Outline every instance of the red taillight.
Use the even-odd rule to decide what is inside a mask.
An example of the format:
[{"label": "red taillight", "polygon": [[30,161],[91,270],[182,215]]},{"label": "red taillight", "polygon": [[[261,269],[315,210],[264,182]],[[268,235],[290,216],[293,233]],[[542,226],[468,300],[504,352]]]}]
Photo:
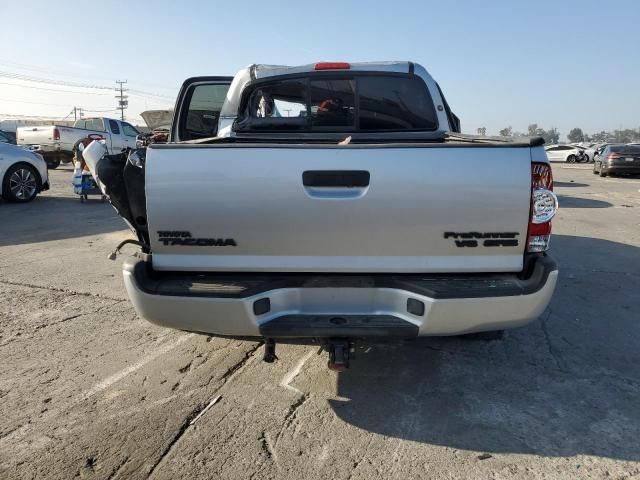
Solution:
[{"label": "red taillight", "polygon": [[549,245],[551,232],[551,219],[555,216],[558,206],[557,198],[553,192],[553,179],[550,165],[546,163],[533,163],[531,177],[531,204],[530,208],[531,214],[528,232],[527,252],[542,252],[547,250]]},{"label": "red taillight", "polygon": [[615,160],[621,158],[620,155],[619,155],[615,153],[611,153],[607,156],[607,160]]},{"label": "red taillight", "polygon": [[53,129],[53,140],[60,140],[60,132],[58,128],[57,127]]},{"label": "red taillight", "polygon": [[532,189],[545,189],[553,191],[553,182],[552,171],[550,165],[545,163],[532,163]]},{"label": "red taillight", "polygon": [[321,62],[315,64],[315,70],[339,70],[350,69],[350,64],[346,62]]}]

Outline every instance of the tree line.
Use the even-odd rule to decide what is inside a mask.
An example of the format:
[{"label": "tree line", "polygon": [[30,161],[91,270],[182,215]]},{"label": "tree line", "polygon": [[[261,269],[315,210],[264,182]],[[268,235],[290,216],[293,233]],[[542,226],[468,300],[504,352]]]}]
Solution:
[{"label": "tree line", "polygon": [[640,141],[640,128],[636,129],[617,129],[612,132],[608,131],[602,131],[590,135],[583,132],[581,128],[573,128],[567,136],[568,140],[573,143],[582,142],[613,143],[634,143]]},{"label": "tree line", "polygon": [[[605,143],[631,143],[640,141],[640,128],[636,129],[617,129],[613,131],[603,131],[592,134],[587,134],[580,128],[577,127],[570,130],[566,138],[572,143],[584,142]],[[503,128],[498,132],[502,136],[508,137],[531,136],[537,136],[545,138],[545,144],[555,144],[559,142],[561,136],[555,126],[548,130],[543,129],[534,123],[528,126],[527,133],[523,133],[514,131],[511,126]]]},{"label": "tree line", "polygon": [[560,134],[554,126],[550,130],[546,130],[538,126],[538,124],[529,124],[526,133],[517,132],[513,130],[511,126],[502,129],[498,132],[501,136],[510,137],[535,136],[544,138],[546,144],[555,144],[559,142]]}]

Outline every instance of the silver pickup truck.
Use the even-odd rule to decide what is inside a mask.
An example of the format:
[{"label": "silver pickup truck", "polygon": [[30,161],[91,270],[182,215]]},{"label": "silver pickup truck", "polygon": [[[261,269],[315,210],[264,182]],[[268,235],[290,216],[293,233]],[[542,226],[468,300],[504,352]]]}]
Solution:
[{"label": "silver pickup truck", "polygon": [[559,270],[547,252],[556,205],[551,169],[540,138],[508,140],[464,135],[440,88],[422,66],[408,62],[377,63],[320,63],[298,67],[253,65],[233,77],[203,77],[186,80],[179,95],[169,143],[134,152],[129,156],[102,156],[105,148],[95,141],[83,154],[115,207],[136,232],[142,252],[124,261],[124,282],[137,314],[158,325],[215,335],[264,340],[266,361],[274,361],[276,341],[322,344],[330,353],[330,368],[346,368],[354,343],[435,335],[457,335],[483,331],[495,339],[503,329],[520,326],[538,317],[549,303]]},{"label": "silver pickup truck", "polygon": [[62,163],[70,162],[78,147],[85,138],[94,136],[106,140],[106,144],[110,153],[117,153],[124,149],[131,149],[136,147],[136,138],[139,133],[133,126],[126,122],[109,118],[98,117],[94,118],[82,118],[75,121],[73,127],[58,125],[28,126],[20,127],[16,131],[17,144],[30,148],[43,155],[49,168],[54,169]]}]

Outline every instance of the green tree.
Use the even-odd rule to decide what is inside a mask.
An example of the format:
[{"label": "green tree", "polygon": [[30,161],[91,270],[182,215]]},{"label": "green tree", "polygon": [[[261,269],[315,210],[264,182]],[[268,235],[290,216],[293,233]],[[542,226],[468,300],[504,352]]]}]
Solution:
[{"label": "green tree", "polygon": [[570,142],[575,143],[582,142],[586,139],[585,138],[583,131],[579,128],[574,128],[568,133],[567,137]]},{"label": "green tree", "polygon": [[550,144],[555,144],[559,142],[560,136],[559,132],[558,131],[555,127],[552,127],[551,129],[547,131],[542,130],[542,134],[541,136],[545,139],[545,143]]},{"label": "green tree", "polygon": [[536,123],[528,125],[528,135],[531,136],[535,136],[539,135],[539,132],[538,125]]},{"label": "green tree", "polygon": [[513,134],[513,130],[511,126],[510,126],[500,130],[499,133],[501,136],[507,137],[511,137]]}]

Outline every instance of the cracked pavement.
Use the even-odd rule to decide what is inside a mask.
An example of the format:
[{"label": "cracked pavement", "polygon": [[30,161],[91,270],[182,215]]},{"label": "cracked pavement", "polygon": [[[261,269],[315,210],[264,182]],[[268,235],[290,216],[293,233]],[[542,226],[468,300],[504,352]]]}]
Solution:
[{"label": "cracked pavement", "polygon": [[318,354],[317,347],[278,345],[278,362],[269,365],[261,361],[262,347],[256,343],[216,338],[159,328],[138,318],[127,299],[120,275],[122,256],[112,263],[106,254],[129,233],[110,206],[93,200],[83,205],[71,192],[71,170],[63,168],[51,172],[53,188],[28,205],[0,205],[0,479],[32,479],[319,478],[354,479],[421,478],[640,478],[640,271],[640,179],[594,177],[587,165],[553,165],[561,209],[553,228],[552,253],[562,266],[559,284],[550,308],[535,322],[507,333],[502,341],[482,342],[456,338],[434,338],[397,345],[361,347],[349,371],[339,375],[326,369],[326,354]]}]

